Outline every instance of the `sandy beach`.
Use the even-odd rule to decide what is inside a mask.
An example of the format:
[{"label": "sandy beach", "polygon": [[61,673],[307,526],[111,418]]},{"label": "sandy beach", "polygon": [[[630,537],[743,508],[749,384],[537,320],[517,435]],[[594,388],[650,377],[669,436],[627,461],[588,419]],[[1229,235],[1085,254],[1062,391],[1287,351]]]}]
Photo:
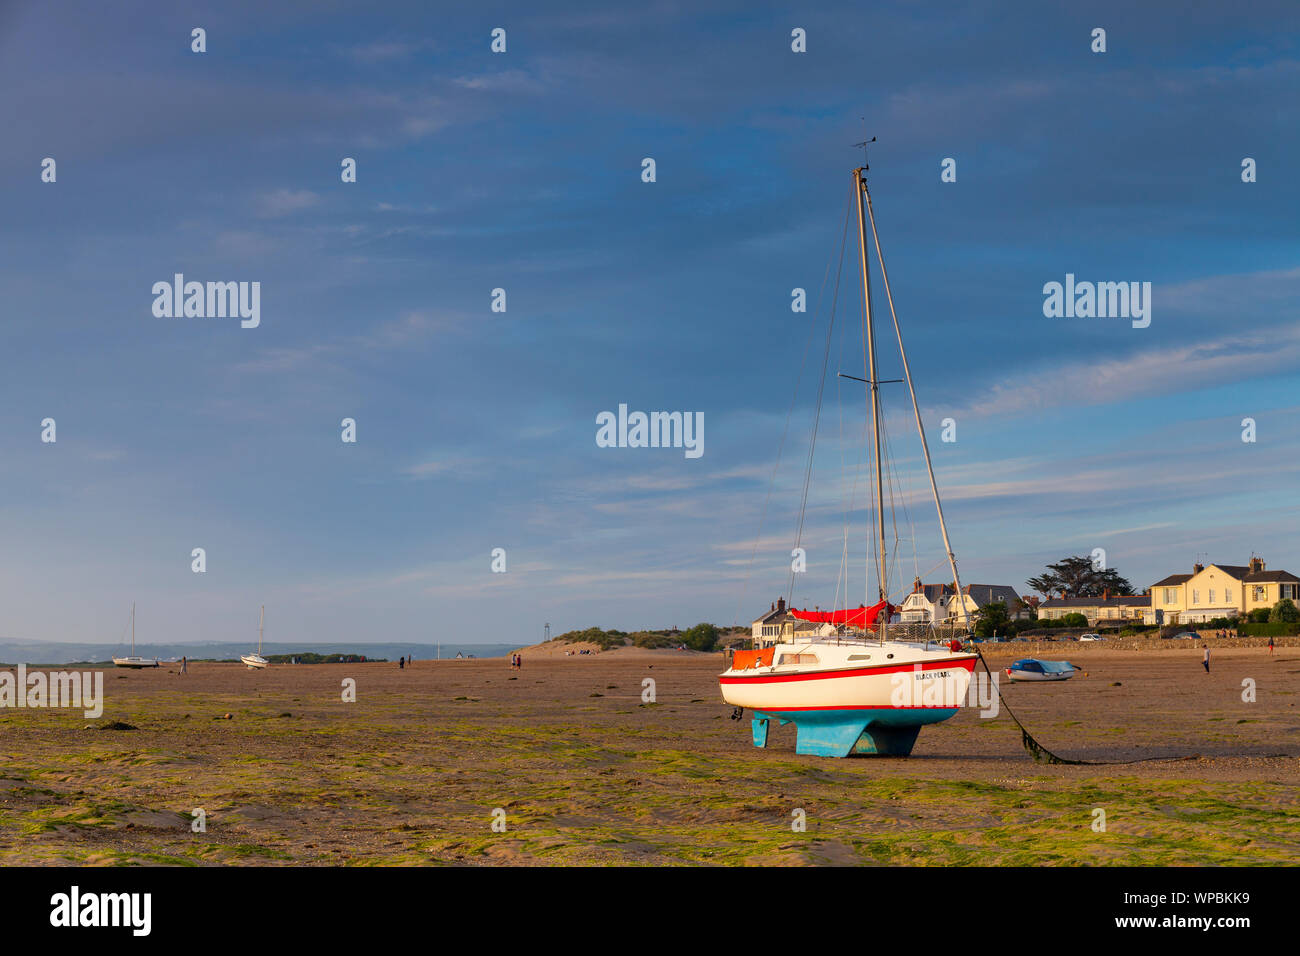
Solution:
[{"label": "sandy beach", "polygon": [[[733,721],[717,690],[718,654],[627,649],[584,656],[527,653],[519,672],[504,659],[421,661],[402,671],[395,663],[277,666],[257,673],[228,663],[105,673],[106,710],[97,721],[70,710],[0,710],[0,862],[16,863],[335,864],[813,864],[1279,864],[1294,861],[1300,849],[1300,648],[1216,650],[1209,675],[1191,643],[1142,651],[1072,644],[1041,655],[1072,659],[1087,673],[1059,684],[1001,684],[1009,703],[1039,741],[1062,756],[1086,760],[1157,760],[1105,766],[1043,765],[1031,760],[1006,713],[989,721],[973,710],[922,731],[912,757],[835,760],[795,755],[793,727],[775,728],[767,751],[752,747],[748,719]],[[1030,652],[1022,645],[985,650],[995,667]],[[342,701],[344,679],[356,680],[356,702]],[[190,815],[202,808],[207,831],[194,833]],[[1247,677],[1257,685],[1255,703],[1241,700]],[[641,700],[646,678],[654,680],[655,702]],[[505,832],[493,831],[495,810],[504,811]],[[1105,812],[1105,832],[1094,830],[1097,808]],[[791,829],[801,810],[807,830]]]}]

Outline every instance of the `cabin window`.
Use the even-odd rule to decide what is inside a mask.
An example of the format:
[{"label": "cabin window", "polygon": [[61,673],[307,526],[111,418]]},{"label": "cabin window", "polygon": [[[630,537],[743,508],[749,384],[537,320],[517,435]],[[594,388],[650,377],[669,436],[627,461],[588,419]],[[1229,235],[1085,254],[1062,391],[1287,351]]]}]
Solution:
[{"label": "cabin window", "polygon": [[817,655],[810,653],[799,653],[797,654],[782,654],[778,663],[782,665],[795,664],[815,664],[819,662]]},{"label": "cabin window", "polygon": [[870,660],[871,655],[849,655],[848,660],[851,661],[855,661]]}]

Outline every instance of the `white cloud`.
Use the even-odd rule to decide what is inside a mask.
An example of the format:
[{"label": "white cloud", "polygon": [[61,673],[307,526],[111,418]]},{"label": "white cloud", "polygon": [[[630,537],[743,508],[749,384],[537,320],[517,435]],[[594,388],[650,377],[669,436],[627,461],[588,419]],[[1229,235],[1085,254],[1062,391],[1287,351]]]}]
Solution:
[{"label": "white cloud", "polygon": [[316,193],[309,190],[294,190],[282,188],[260,196],[258,202],[259,215],[269,218],[276,218],[314,207],[320,202],[321,197]]},{"label": "white cloud", "polygon": [[1112,404],[1140,396],[1177,393],[1200,388],[1211,382],[1221,384],[1293,367],[1300,359],[1300,324],[1245,334],[1237,327],[1232,336],[1137,352],[1123,357],[1084,361],[1070,367],[1051,367],[1017,377],[1013,385],[996,384],[982,396],[978,396],[957,413],[974,417],[1006,416],[1050,407]]},{"label": "white cloud", "polygon": [[457,86],[471,90],[498,93],[527,94],[536,94],[543,91],[544,85],[539,79],[520,70],[508,70],[499,72],[458,77],[454,81]]}]

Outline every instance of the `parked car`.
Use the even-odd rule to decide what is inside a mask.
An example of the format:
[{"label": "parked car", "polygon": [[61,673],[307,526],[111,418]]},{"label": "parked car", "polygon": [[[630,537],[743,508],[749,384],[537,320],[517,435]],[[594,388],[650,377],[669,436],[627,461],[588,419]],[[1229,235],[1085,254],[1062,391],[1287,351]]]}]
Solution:
[{"label": "parked car", "polygon": [[1198,632],[1192,631],[1185,631],[1172,636],[1172,639],[1189,640],[1202,640],[1202,636]]},{"label": "parked car", "polygon": [[1102,641],[1103,639],[1098,633],[1086,633],[1079,636],[1078,640],[1082,642],[1089,642]]}]

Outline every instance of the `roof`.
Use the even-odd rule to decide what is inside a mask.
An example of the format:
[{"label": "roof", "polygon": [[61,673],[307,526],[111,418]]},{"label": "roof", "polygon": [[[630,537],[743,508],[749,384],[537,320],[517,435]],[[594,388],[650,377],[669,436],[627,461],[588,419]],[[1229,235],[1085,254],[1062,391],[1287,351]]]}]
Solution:
[{"label": "roof", "polygon": [[1262,582],[1300,582],[1300,578],[1293,574],[1287,571],[1262,571],[1248,574],[1243,580],[1247,582],[1255,583]]},{"label": "roof", "polygon": [[908,596],[919,594],[924,596],[927,601],[932,602],[948,596],[954,593],[950,584],[923,584],[921,591],[913,591]]},{"label": "roof", "polygon": [[1152,587],[1173,586],[1180,585],[1189,580],[1194,575],[1188,574],[1173,574],[1155,583]]},{"label": "roof", "polygon": [[982,605],[998,602],[1005,602],[1009,607],[1019,602],[1020,598],[1014,588],[1004,585],[972,584],[964,587],[963,592],[971,597],[977,604]]},{"label": "roof", "polygon": [[1239,566],[1218,564],[1216,563],[1209,566],[1221,570],[1238,579],[1243,579],[1251,573],[1251,568],[1248,566]]},{"label": "roof", "polygon": [[1125,595],[1106,598],[1100,596],[1084,597],[1058,598],[1050,599],[1042,603],[1039,607],[1045,609],[1067,607],[1148,607],[1151,603],[1151,595]]},{"label": "roof", "polygon": [[794,621],[796,632],[806,630],[815,629],[817,625],[792,614],[789,608],[781,610],[770,611],[762,617],[752,622],[751,627],[759,625],[783,625],[788,621]]}]

